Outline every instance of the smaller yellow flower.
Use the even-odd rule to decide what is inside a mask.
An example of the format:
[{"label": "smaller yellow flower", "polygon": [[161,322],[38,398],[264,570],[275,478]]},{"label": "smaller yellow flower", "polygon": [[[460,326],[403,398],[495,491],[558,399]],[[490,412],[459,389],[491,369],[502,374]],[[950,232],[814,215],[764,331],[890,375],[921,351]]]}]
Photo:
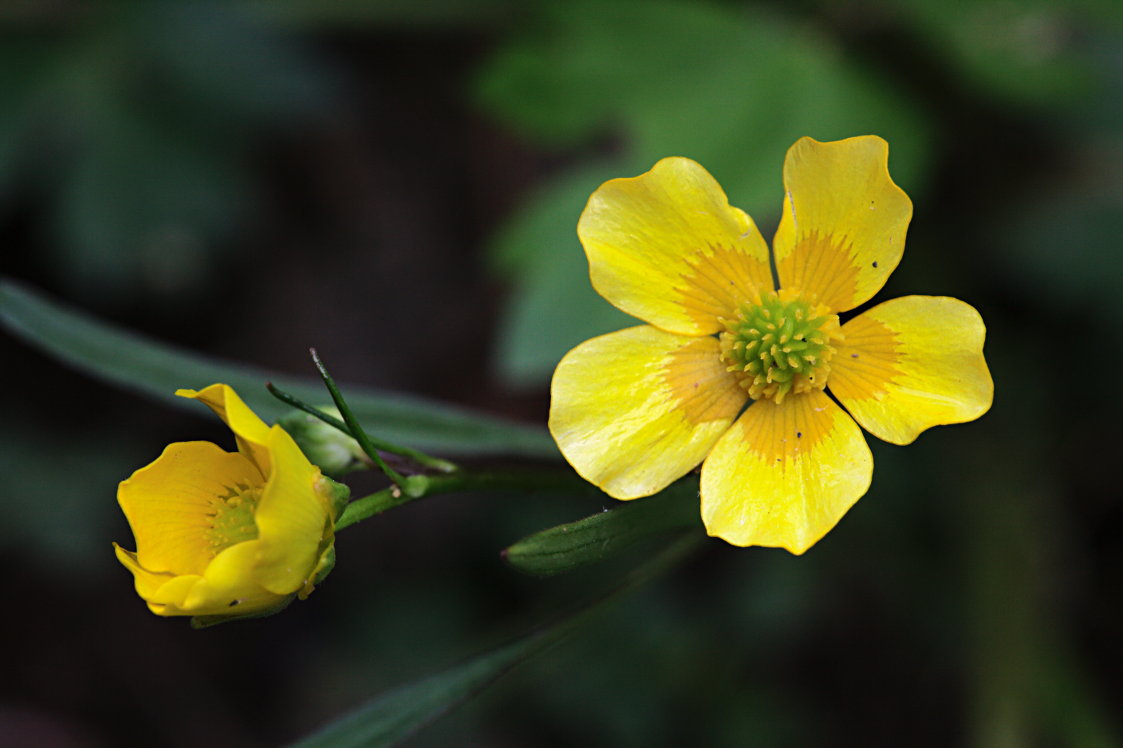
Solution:
[{"label": "smaller yellow flower", "polygon": [[239,451],[230,453],[207,441],[171,443],[156,461],[138,470],[118,487],[118,500],[134,534],[138,550],[134,553],[114,544],[118,560],[133,573],[137,592],[159,616],[196,616],[204,623],[274,612],[296,597],[306,598],[318,576],[330,569],[334,554],[334,484],[307,460],[288,433],[278,426],[268,427],[227,385],[215,384],[201,391],[179,390],[176,395],[200,400],[224,420],[234,433]]}]

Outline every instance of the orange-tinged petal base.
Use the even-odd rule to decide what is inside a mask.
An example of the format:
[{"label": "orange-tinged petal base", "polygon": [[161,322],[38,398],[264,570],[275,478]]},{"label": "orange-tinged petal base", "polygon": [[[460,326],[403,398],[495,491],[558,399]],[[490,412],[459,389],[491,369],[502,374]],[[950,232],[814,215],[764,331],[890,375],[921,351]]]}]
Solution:
[{"label": "orange-tinged petal base", "polygon": [[993,398],[993,383],[982,352],[986,329],[976,309],[960,300],[944,297],[911,296],[890,300],[850,320],[843,327],[844,341],[836,354],[828,385],[831,391],[867,431],[893,444],[909,444],[928,427],[970,421],[988,411]]},{"label": "orange-tinged petal base", "polygon": [[773,244],[781,288],[795,290],[835,312],[850,310],[871,298],[882,287],[902,256],[907,228],[912,214],[912,202],[888,175],[888,144],[877,136],[865,136],[824,143],[803,137],[790,148],[784,163],[785,200],[781,220]]},{"label": "orange-tinged petal base", "polygon": [[872,477],[872,456],[858,426],[823,391],[815,390],[786,398],[781,404],[765,401],[754,402],[719,441],[703,465],[701,477],[702,516],[708,532],[738,546],[756,545],[785,548],[796,555],[804,552],[828,532],[868,488]]},{"label": "orange-tinged petal base", "polygon": [[739,412],[747,398],[722,363],[718,341],[711,337],[693,338],[674,335],[647,325],[620,331],[589,340],[569,352],[558,365],[553,380],[549,427],[564,456],[580,475],[616,498],[627,499],[654,494],[699,464]]},{"label": "orange-tinged petal base", "polygon": [[685,335],[707,335],[721,330],[720,318],[734,314],[740,303],[753,300],[760,293],[773,290],[767,247],[752,219],[731,205],[715,179],[701,166],[687,158],[674,157],[660,160],[649,172],[634,178],[609,180],[593,193],[578,223],[578,233],[589,261],[591,282],[599,294],[618,308],[664,330]]}]

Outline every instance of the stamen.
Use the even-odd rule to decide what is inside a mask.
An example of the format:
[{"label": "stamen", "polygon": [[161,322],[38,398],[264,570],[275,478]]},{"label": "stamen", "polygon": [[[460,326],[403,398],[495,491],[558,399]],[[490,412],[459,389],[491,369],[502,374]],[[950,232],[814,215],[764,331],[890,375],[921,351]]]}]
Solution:
[{"label": "stamen", "polygon": [[227,487],[228,493],[214,497],[211,501],[212,511],[208,535],[215,555],[227,548],[238,543],[258,538],[258,530],[254,517],[262,492],[262,488],[240,484]]},{"label": "stamen", "polygon": [[826,386],[830,368],[829,360],[842,336],[837,316],[821,305],[814,307],[794,292],[783,290],[778,294],[764,294],[757,304],[744,304],[734,320],[723,320],[726,331],[720,334],[721,356],[727,368],[753,399],[772,398],[778,405],[791,392],[799,393]]}]

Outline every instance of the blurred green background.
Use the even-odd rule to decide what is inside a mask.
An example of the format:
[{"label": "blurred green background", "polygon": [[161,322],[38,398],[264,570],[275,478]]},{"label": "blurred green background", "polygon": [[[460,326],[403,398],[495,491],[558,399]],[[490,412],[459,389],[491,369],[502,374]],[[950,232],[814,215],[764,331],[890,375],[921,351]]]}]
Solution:
[{"label": "blurred green background", "polygon": [[[982,311],[996,393],[993,410],[977,424],[935,429],[906,449],[873,441],[874,486],[827,538],[802,557],[711,542],[687,565],[632,597],[593,627],[415,738],[410,746],[1123,746],[1123,500],[1119,486],[1123,285],[1123,11],[1108,0],[959,0],[743,2],[243,0],[239,2],[7,2],[0,9],[0,271],[116,323],[213,355],[307,376],[306,347],[316,344],[340,379],[420,394],[544,424],[551,367],[578,341],[630,323],[592,291],[574,227],[587,196],[606,178],[639,174],[664,155],[689,155],[705,165],[769,236],[779,216],[783,152],[802,134],[825,140],[875,132],[890,141],[890,171],[916,204],[904,260],[876,301],[911,293],[958,296]],[[4,601],[0,741],[3,746],[270,746],[292,741],[388,687],[447,666],[604,579],[605,569],[543,582],[505,568],[496,552],[525,534],[602,508],[569,496],[446,496],[409,506],[341,535],[337,570],[310,599],[273,618],[199,631],[148,614],[108,544],[132,540],[115,501],[115,484],[176,440],[231,441],[216,422],[94,382],[6,334],[0,340],[5,382],[0,457],[4,482],[0,550],[9,585]]]}]

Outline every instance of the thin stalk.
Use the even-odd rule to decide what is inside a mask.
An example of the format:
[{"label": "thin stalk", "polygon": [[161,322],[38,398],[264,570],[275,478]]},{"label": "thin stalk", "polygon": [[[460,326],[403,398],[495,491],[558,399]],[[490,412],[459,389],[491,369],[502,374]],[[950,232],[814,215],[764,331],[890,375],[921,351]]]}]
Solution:
[{"label": "thin stalk", "polygon": [[[417,483],[399,473],[388,465],[382,458],[377,449],[354,415],[317,352],[313,347],[310,351],[313,362],[320,374],[322,379],[352,436],[358,443],[361,449],[373,460],[380,470],[408,495],[420,495],[412,485]],[[418,478],[423,476],[412,476],[412,478]]]},{"label": "thin stalk", "polygon": [[473,473],[462,470],[450,475],[414,476],[410,478],[424,478],[424,482],[419,485],[420,493],[408,494],[396,485],[354,500],[347,505],[335,526],[337,531],[363,520],[380,514],[390,509],[427,496],[475,490],[550,491],[575,493],[598,492],[596,488],[574,473],[530,471],[501,472],[497,471]]},{"label": "thin stalk", "polygon": [[[428,455],[412,448],[397,445],[369,435],[368,439],[377,450],[407,458],[420,466],[444,473],[451,473],[457,470],[458,466],[450,461]],[[355,437],[345,422],[303,401],[291,394],[282,390],[271,383],[267,383],[266,387],[272,395],[289,405],[310,414],[354,439]]]}]

